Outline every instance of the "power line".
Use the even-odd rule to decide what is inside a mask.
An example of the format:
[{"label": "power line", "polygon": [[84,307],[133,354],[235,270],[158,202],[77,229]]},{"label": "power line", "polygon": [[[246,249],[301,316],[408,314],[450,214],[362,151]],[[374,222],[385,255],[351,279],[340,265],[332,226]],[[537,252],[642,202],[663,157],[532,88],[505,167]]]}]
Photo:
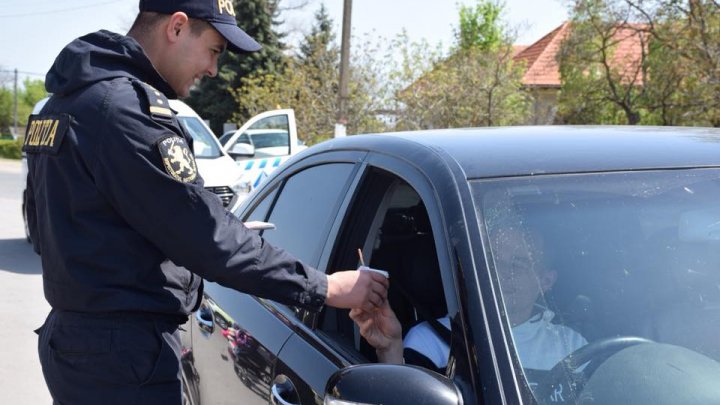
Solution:
[{"label": "power line", "polygon": [[91,8],[114,3],[117,3],[124,0],[112,0],[110,1],[102,2],[88,5],[69,8],[52,10],[36,12],[31,12],[15,14],[0,15],[0,18],[10,18],[32,16],[43,15],[74,11],[84,9]]},{"label": "power line", "polygon": [[[17,73],[24,74],[24,75],[41,76],[43,77],[47,75],[44,73],[39,73],[23,71],[18,70]],[[0,69],[0,72],[7,73],[13,73],[16,71],[13,69]]]}]

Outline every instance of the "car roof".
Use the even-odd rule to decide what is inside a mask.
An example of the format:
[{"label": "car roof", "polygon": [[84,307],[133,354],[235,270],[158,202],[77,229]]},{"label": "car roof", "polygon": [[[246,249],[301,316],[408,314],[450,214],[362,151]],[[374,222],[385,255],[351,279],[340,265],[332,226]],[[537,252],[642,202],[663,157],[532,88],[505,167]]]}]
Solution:
[{"label": "car roof", "polygon": [[416,131],[343,137],[317,145],[323,148],[334,150],[341,148],[372,150],[387,154],[393,154],[422,165],[421,159],[438,159],[457,162],[468,178],[502,177],[560,173],[570,173],[720,166],[720,129],[679,127],[581,126],[528,126],[522,127],[478,128]]}]

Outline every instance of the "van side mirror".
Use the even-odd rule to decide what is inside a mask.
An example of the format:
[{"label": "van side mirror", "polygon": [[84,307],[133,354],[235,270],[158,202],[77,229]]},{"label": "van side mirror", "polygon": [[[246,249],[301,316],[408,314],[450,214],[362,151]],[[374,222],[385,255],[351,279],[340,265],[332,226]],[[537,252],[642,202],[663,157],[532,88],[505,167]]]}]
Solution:
[{"label": "van side mirror", "polygon": [[335,372],[326,383],[324,405],[356,404],[374,404],[393,405],[416,404],[446,404],[459,405],[463,403],[459,390],[448,378],[435,372],[415,366],[387,364],[363,364],[348,367]]},{"label": "van side mirror", "polygon": [[255,156],[255,149],[253,145],[238,142],[232,147],[228,153],[231,157],[235,159],[244,158],[249,158]]}]

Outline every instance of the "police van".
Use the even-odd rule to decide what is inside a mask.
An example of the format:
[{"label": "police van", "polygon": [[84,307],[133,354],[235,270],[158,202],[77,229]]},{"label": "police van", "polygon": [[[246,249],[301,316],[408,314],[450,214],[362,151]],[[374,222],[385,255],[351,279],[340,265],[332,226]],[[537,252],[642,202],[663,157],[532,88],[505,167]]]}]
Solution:
[{"label": "police van", "polygon": [[[222,200],[224,206],[232,210],[244,200],[249,190],[248,184],[241,176],[242,172],[227,152],[222,148],[215,135],[197,113],[185,103],[179,100],[169,100],[170,106],[176,113],[176,117],[193,139],[193,146],[198,170],[204,181],[205,188],[214,193]],[[22,198],[22,212],[25,225],[26,238],[30,241],[29,231],[26,219],[25,192],[23,189]],[[44,98],[35,104],[32,114],[38,114],[49,98]],[[23,152],[22,167],[22,179],[26,179],[27,173],[27,160]]]},{"label": "police van", "polygon": [[225,134],[222,142],[224,151],[234,159],[241,171],[241,181],[249,192],[254,190],[276,169],[288,159],[307,147],[298,139],[294,111],[290,109],[281,109],[264,112],[253,117],[233,133]]}]

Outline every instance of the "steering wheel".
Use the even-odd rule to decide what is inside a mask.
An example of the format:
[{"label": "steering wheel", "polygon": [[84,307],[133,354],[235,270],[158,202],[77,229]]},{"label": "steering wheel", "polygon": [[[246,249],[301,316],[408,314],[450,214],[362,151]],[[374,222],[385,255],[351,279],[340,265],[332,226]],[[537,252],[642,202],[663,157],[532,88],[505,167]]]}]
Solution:
[{"label": "steering wheel", "polygon": [[576,397],[577,393],[581,392],[585,383],[597,368],[602,363],[614,354],[628,347],[645,343],[654,343],[653,341],[645,338],[629,336],[617,336],[598,340],[588,344],[576,350],[557,363],[551,370],[541,373],[545,375],[542,379],[545,383],[537,386],[536,397],[541,403],[550,398],[554,393],[563,392],[565,397]]}]

